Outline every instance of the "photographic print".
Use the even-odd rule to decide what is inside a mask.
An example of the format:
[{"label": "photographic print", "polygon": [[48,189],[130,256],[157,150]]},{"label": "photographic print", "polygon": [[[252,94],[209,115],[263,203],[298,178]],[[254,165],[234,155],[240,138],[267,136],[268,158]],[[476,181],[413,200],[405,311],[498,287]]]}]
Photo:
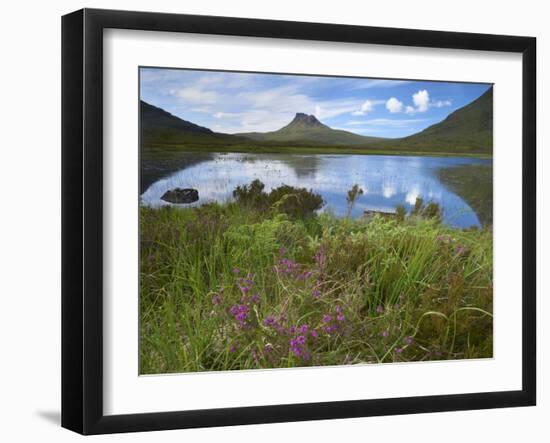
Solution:
[{"label": "photographic print", "polygon": [[217,71],[143,67],[139,69],[140,183],[139,209],[140,231],[140,325],[139,374],[153,374],[474,359],[493,357],[493,85],[484,83]]}]

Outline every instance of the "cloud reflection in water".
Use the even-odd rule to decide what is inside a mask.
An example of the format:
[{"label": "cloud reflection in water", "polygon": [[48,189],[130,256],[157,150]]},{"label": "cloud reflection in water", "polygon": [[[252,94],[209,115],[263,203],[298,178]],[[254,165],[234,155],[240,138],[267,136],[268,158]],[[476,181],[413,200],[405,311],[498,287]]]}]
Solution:
[{"label": "cloud reflection in water", "polygon": [[341,217],[347,210],[346,193],[356,183],[367,192],[358,199],[352,214],[353,218],[359,216],[367,209],[393,212],[399,204],[409,208],[415,203],[417,197],[421,197],[426,201],[432,200],[440,204],[444,211],[444,220],[447,224],[458,227],[480,226],[479,219],[475,213],[461,197],[450,191],[441,183],[437,175],[437,168],[492,162],[482,159],[406,156],[341,155],[259,154],[229,153],[213,155],[213,159],[183,169],[152,184],[141,196],[142,203],[151,206],[166,205],[160,198],[168,190],[177,187],[198,189],[200,200],[192,205],[198,205],[214,201],[222,202],[230,200],[236,186],[250,183],[253,179],[260,179],[266,186],[266,192],[283,184],[310,189],[321,194],[326,202],[325,210],[329,210]]}]

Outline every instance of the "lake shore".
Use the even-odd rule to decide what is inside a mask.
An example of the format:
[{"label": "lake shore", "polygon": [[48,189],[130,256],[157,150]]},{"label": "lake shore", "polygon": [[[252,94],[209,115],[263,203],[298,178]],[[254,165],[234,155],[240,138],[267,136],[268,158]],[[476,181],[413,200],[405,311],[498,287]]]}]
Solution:
[{"label": "lake shore", "polygon": [[207,145],[194,146],[171,144],[148,144],[142,148],[142,151],[149,151],[152,158],[156,156],[160,158],[175,155],[180,152],[208,153],[225,152],[252,153],[277,153],[300,154],[352,154],[359,155],[418,156],[451,157],[465,157],[485,159],[492,159],[492,155],[482,152],[465,152],[425,151],[384,148],[368,148],[349,146],[302,146],[298,145],[294,146],[280,145],[237,145],[239,144],[225,146],[221,145],[215,145],[211,146]]}]

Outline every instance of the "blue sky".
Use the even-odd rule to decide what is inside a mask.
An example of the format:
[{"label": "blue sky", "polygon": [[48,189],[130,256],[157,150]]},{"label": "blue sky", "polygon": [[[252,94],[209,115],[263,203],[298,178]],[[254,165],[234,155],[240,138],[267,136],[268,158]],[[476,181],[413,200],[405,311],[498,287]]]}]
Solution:
[{"label": "blue sky", "polygon": [[181,118],[211,129],[217,132],[232,133],[257,131],[264,132],[276,130],[289,123],[297,112],[315,115],[319,120],[333,128],[342,129],[359,134],[383,137],[400,137],[412,134],[440,121],[453,111],[471,102],[488,89],[491,85],[444,82],[411,81],[363,78],[347,78],[186,70],[180,69],[140,68],[140,87],[141,99]]}]

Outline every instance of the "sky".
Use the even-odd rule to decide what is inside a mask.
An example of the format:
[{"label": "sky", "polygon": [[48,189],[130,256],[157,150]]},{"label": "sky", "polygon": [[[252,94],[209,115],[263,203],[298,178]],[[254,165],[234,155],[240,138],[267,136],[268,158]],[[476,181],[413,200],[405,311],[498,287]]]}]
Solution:
[{"label": "sky", "polygon": [[486,84],[398,80],[367,78],[333,77],[209,71],[157,68],[140,68],[140,98],[183,119],[219,132],[229,133],[274,131],[288,124],[298,112],[315,115],[321,122],[335,129],[342,129],[362,135],[393,138],[410,135],[442,120],[455,110],[471,102],[484,93],[491,86]]}]

